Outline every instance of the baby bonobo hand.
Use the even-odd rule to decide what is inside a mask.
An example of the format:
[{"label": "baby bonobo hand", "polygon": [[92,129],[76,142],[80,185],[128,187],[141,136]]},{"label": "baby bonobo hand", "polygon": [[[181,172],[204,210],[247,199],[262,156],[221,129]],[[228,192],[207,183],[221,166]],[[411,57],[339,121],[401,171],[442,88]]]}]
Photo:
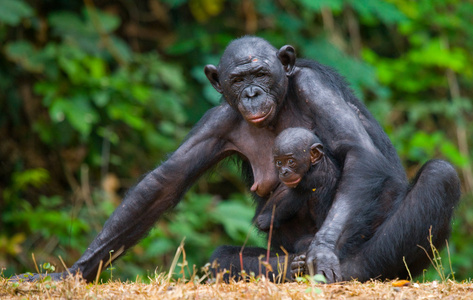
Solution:
[{"label": "baby bonobo hand", "polygon": [[265,231],[269,231],[271,223],[271,214],[267,213],[265,213],[259,215],[256,220],[256,225],[260,230]]}]

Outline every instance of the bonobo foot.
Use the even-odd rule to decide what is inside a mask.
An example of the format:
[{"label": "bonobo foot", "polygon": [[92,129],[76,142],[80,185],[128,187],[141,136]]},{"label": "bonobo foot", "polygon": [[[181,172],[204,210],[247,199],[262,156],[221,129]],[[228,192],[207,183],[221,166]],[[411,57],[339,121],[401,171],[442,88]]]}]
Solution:
[{"label": "bonobo foot", "polygon": [[293,258],[293,259],[290,265],[290,272],[292,279],[294,279],[303,275],[308,274],[308,271],[306,263],[306,256],[304,255],[298,255]]},{"label": "bonobo foot", "polygon": [[9,280],[9,281],[18,282],[31,282],[40,281],[47,277],[48,276],[54,281],[60,281],[65,279],[69,276],[73,276],[76,274],[75,273],[64,271],[66,272],[58,273],[49,273],[45,274],[31,273],[26,273],[18,275],[12,276]]}]

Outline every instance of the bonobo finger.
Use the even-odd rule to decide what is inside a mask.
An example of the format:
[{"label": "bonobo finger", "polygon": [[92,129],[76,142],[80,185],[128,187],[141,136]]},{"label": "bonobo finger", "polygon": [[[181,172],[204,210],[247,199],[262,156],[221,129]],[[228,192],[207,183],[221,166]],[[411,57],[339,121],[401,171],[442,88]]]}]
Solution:
[{"label": "bonobo finger", "polygon": [[328,270],[326,271],[322,271],[321,274],[323,274],[326,280],[326,283],[332,283],[336,282],[334,280],[334,272],[333,274],[332,270]]},{"label": "bonobo finger", "polygon": [[299,273],[305,273],[306,268],[305,267],[305,262],[299,261],[301,262],[297,262],[292,265],[291,266],[291,270]]},{"label": "bonobo finger", "polygon": [[306,260],[306,256],[303,254],[300,255],[296,257],[298,261],[299,260],[304,261]]},{"label": "bonobo finger", "polygon": [[314,266],[316,262],[314,258],[310,257],[306,260],[306,263],[309,273],[310,276],[314,276],[316,274],[315,272],[315,268]]},{"label": "bonobo finger", "polygon": [[340,281],[342,281],[340,266],[337,260],[337,262],[330,263],[326,268],[326,269],[330,275],[329,279],[328,277],[327,279],[327,283],[332,283]]},{"label": "bonobo finger", "polygon": [[342,278],[340,269],[338,265],[328,266],[330,265],[324,265],[319,268],[318,267],[317,273],[320,274],[324,275],[325,279],[326,279],[326,283],[332,283],[342,281]]},{"label": "bonobo finger", "polygon": [[342,277],[340,268],[338,265],[337,267],[334,271],[334,276],[335,282],[338,282],[343,281],[343,277]]},{"label": "bonobo finger", "polygon": [[301,263],[305,263],[305,255],[298,255],[300,256],[295,256],[292,260],[291,265],[299,265]]},{"label": "bonobo finger", "polygon": [[290,269],[293,270],[299,270],[303,271],[305,268],[305,262],[301,261],[295,261],[297,262],[292,262],[290,266]]}]

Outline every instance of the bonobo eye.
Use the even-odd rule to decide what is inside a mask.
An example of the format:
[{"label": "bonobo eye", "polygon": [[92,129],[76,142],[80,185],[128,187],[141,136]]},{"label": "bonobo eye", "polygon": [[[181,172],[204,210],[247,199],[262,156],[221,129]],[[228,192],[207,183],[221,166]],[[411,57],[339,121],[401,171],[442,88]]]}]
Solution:
[{"label": "bonobo eye", "polygon": [[260,72],[256,74],[256,77],[262,77],[266,76],[266,74],[262,72]]},{"label": "bonobo eye", "polygon": [[241,77],[236,77],[231,81],[234,83],[239,83],[243,81],[243,78]]},{"label": "bonobo eye", "polygon": [[290,167],[294,167],[295,165],[295,160],[291,159],[290,160],[289,158],[288,163]]},{"label": "bonobo eye", "polygon": [[276,164],[277,167],[281,167],[282,165],[282,163],[279,159],[278,161],[277,159]]}]

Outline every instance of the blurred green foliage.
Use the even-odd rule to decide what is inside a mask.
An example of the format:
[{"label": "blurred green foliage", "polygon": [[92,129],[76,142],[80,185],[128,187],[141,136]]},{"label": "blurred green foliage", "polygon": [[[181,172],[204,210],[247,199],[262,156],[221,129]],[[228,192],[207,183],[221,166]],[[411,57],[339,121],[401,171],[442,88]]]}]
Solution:
[{"label": "blurred green foliage", "polygon": [[[473,253],[472,160],[473,98],[473,28],[470,24],[473,14],[473,4],[467,1],[347,0],[282,0],[277,2],[266,0],[163,0],[131,1],[3,0],[0,4],[0,181],[0,267],[6,275],[35,269],[30,255],[33,251],[39,264],[52,261],[60,271],[59,254],[69,266],[79,257],[128,189],[146,172],[153,168],[177,147],[205,111],[221,101],[203,74],[203,66],[210,63],[217,64],[226,43],[244,34],[253,34],[266,38],[277,47],[287,44],[295,45],[299,56],[314,59],[334,67],[347,78],[356,94],[365,102],[390,136],[410,176],[429,158],[446,158],[456,166],[463,182],[463,195],[450,244],[451,259],[457,281],[470,278]],[[243,244],[249,235],[248,244],[265,246],[262,239],[251,226],[253,209],[250,198],[239,177],[236,165],[230,159],[199,180],[174,210],[163,217],[144,240],[114,265],[114,277],[134,279],[138,275],[153,275],[154,271],[167,269],[181,240],[185,237],[186,257],[190,265],[202,266],[214,248],[222,244]],[[427,279],[436,277],[430,270]]]}]

